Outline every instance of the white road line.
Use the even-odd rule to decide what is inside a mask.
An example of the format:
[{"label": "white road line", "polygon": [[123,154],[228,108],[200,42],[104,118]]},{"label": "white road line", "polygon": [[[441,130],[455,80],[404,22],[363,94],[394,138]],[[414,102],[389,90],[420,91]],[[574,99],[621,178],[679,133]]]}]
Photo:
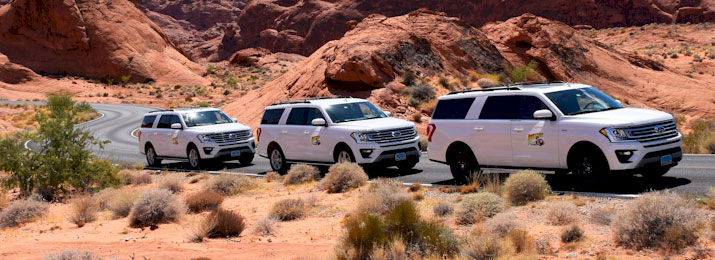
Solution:
[{"label": "white road line", "polygon": [[136,128],[129,134],[132,136],[136,138],[138,138],[138,136],[136,134],[139,129],[140,128]]},{"label": "white road line", "polygon": [[29,149],[28,145],[31,140],[26,140],[28,141],[24,142],[24,147],[26,150],[30,150]]}]

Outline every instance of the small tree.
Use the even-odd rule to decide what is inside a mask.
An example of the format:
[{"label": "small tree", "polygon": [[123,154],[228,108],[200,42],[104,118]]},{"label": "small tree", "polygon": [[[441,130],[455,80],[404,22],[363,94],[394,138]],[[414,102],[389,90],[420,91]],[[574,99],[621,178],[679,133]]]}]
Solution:
[{"label": "small tree", "polygon": [[524,66],[520,66],[514,69],[511,73],[511,79],[515,82],[520,82],[536,76],[536,74],[534,71],[537,65],[537,63],[533,60],[531,60],[528,64]]}]

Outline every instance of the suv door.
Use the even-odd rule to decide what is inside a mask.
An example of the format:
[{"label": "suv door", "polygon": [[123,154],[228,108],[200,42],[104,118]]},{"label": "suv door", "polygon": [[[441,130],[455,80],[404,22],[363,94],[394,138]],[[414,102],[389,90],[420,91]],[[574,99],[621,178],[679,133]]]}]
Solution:
[{"label": "suv door", "polygon": [[320,126],[312,126],[312,120],[319,118],[325,118],[318,108],[311,107],[297,107],[291,109],[286,122],[285,133],[283,139],[287,147],[284,147],[284,152],[289,160],[312,161],[332,161],[332,157],[326,155],[320,140],[320,132],[326,127]]},{"label": "suv door", "polygon": [[171,129],[171,125],[175,123],[181,123],[179,116],[174,114],[163,114],[160,118],[155,131],[156,131],[155,140],[153,143],[158,156],[175,157],[185,157],[186,153],[185,148],[178,147],[178,133],[182,130],[178,129]]},{"label": "suv door", "polygon": [[470,144],[480,165],[499,166],[513,166],[512,153],[512,137],[511,132],[512,128],[512,124],[511,120],[515,118],[516,96],[488,96],[479,115],[479,120],[475,121],[469,140]]},{"label": "suv door", "polygon": [[533,119],[533,113],[538,110],[547,109],[553,111],[539,98],[535,96],[515,96],[517,99],[517,119],[512,121],[512,144],[513,158],[515,166],[523,167],[546,168],[555,168],[559,167],[558,152],[558,121],[547,119]]}]

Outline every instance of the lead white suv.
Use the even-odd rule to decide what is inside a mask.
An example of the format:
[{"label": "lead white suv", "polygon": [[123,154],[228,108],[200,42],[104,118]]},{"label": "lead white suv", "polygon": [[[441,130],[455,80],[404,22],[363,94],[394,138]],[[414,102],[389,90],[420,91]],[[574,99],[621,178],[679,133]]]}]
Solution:
[{"label": "lead white suv", "polygon": [[625,108],[616,100],[588,85],[557,82],[545,83],[528,83],[488,89],[459,91],[440,97],[428,127],[429,155],[430,160],[448,164],[455,179],[463,182],[483,166],[493,166],[499,168],[523,168],[553,170],[559,173],[571,172],[581,177],[584,183],[591,183],[614,171],[642,174],[649,177],[662,176],[682,159],[682,138],[671,114],[654,110],[635,108]]},{"label": "lead white suv", "polygon": [[208,160],[238,160],[242,164],[250,164],[254,158],[255,144],[251,128],[238,123],[236,119],[230,118],[220,110],[215,108],[194,108],[190,109],[179,109],[152,111],[145,115],[140,128],[137,133],[139,140],[139,149],[141,153],[146,155],[148,166],[160,166],[162,159],[188,159],[191,168],[199,168]]},{"label": "lead white suv", "polygon": [[279,103],[266,107],[260,126],[257,130],[259,156],[268,157],[273,171],[285,173],[293,163],[303,163],[319,165],[330,165],[337,162],[355,162],[362,165],[397,166],[402,170],[412,169],[419,161],[421,153],[419,149],[419,138],[415,124],[404,120],[389,117],[389,112],[384,112],[366,100],[356,98],[326,97]]}]

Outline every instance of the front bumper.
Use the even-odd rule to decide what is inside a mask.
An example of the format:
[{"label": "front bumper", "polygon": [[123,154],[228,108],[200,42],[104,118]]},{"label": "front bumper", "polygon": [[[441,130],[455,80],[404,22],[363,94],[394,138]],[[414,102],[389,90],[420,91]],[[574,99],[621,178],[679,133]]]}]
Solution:
[{"label": "front bumper", "polygon": [[[667,139],[648,142],[641,142],[612,143],[603,151],[608,161],[610,169],[615,171],[622,170],[632,170],[646,168],[669,167],[676,166],[683,156],[682,143],[682,135]],[[631,151],[634,153],[628,158],[620,158],[616,155],[617,151]],[[661,164],[661,158],[664,156],[672,156],[672,163],[665,165]]]},{"label": "front bumper", "polygon": [[237,159],[243,156],[253,156],[256,151],[255,143],[253,138],[243,141],[229,144],[207,143],[203,143],[199,149],[201,154],[201,158],[206,159]]},{"label": "front bumper", "polygon": [[[417,160],[418,162],[421,155],[419,144],[419,137],[409,140],[387,143],[368,143],[356,144],[351,148],[356,160],[357,164],[378,164],[388,166],[396,165],[400,163],[413,161]],[[396,155],[401,154],[404,153],[404,159],[397,160]],[[366,150],[372,150],[369,154],[365,153]]]}]

